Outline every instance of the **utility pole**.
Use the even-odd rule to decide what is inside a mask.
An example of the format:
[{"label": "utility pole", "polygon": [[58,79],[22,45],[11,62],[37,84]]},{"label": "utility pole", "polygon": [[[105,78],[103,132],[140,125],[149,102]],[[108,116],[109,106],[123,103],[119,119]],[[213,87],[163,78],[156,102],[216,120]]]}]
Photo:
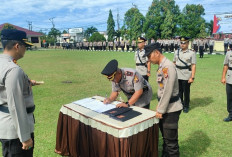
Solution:
[{"label": "utility pole", "polygon": [[55,26],[53,19],[56,17],[53,17],[49,19],[51,22],[53,26],[54,29]]},{"label": "utility pole", "polygon": [[32,31],[32,21],[26,21],[28,22],[29,30]]}]

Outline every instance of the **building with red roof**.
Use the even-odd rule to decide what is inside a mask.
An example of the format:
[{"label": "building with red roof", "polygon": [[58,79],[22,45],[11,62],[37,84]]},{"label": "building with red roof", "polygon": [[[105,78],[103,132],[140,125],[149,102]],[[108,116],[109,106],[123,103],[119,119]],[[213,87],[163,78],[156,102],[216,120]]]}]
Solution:
[{"label": "building with red roof", "polygon": [[33,48],[34,47],[36,46],[37,48],[41,47],[41,42],[40,37],[43,36],[41,33],[36,32],[20,27],[12,24],[6,23],[2,24],[0,26],[0,31],[4,28],[5,24],[7,26],[11,26],[16,29],[19,30],[26,32],[28,40],[28,41],[33,43],[34,44]]}]

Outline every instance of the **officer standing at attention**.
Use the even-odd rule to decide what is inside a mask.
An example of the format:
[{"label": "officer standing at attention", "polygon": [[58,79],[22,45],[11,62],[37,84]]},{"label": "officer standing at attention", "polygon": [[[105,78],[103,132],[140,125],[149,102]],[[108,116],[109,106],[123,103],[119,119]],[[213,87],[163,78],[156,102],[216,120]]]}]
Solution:
[{"label": "officer standing at attention", "polygon": [[228,51],[228,52],[225,57],[224,62],[224,66],[222,76],[221,82],[226,85],[227,101],[227,110],[229,113],[228,117],[224,119],[225,122],[229,122],[232,121],[232,51]]},{"label": "officer standing at attention", "polygon": [[228,49],[229,43],[229,39],[227,35],[226,35],[224,39],[224,54],[226,55]]},{"label": "officer standing at attention", "polygon": [[213,38],[210,38],[209,43],[210,54],[212,54],[214,46],[215,41],[214,40]]},{"label": "officer standing at attention", "polygon": [[21,67],[17,65],[17,60],[21,59],[24,56],[27,46],[31,46],[34,45],[28,42],[27,41],[25,32],[13,29],[4,29],[1,33],[1,39],[4,50],[0,57],[0,140],[2,144],[2,153],[4,157],[33,157],[34,141],[34,118],[33,114],[35,107],[31,86],[37,84],[35,80],[30,80],[21,68]]},{"label": "officer standing at attention", "polygon": [[127,102],[118,104],[117,107],[129,107],[133,105],[149,109],[150,107],[150,102],[152,98],[152,89],[148,82],[135,70],[130,68],[118,68],[118,64],[117,60],[111,60],[105,67],[102,71],[101,74],[105,75],[106,76],[108,80],[112,82],[112,92],[109,98],[106,98],[104,101],[105,104],[112,103],[110,102],[115,101],[120,91],[124,91],[122,92],[127,96],[128,100]]},{"label": "officer standing at attention", "polygon": [[179,94],[179,90],[177,74],[176,70],[175,65],[162,54],[162,51],[159,43],[156,43],[145,46],[145,56],[147,56],[149,60],[152,64],[158,64],[157,76],[158,92],[157,91],[158,99],[158,104],[156,108],[156,117],[160,119],[159,125],[163,138],[163,146],[162,157],[179,157],[178,133],[178,126],[179,116],[183,107],[180,99],[178,95]]},{"label": "officer standing at attention", "polygon": [[189,109],[190,95],[190,86],[194,81],[195,74],[196,70],[196,54],[195,52],[188,49],[189,42],[189,38],[187,37],[181,37],[180,39],[181,43],[180,47],[182,48],[180,50],[179,48],[176,52],[175,50],[173,61],[175,65],[176,64],[177,73],[179,85],[179,95],[181,99],[183,106],[183,112],[188,113]]},{"label": "officer standing at attention", "polygon": [[149,80],[151,65],[149,61],[148,63],[148,59],[147,57],[143,57],[145,53],[144,46],[145,48],[145,43],[146,39],[142,37],[139,37],[138,40],[138,49],[135,54],[136,70],[137,71],[144,77],[144,79],[148,81]]}]

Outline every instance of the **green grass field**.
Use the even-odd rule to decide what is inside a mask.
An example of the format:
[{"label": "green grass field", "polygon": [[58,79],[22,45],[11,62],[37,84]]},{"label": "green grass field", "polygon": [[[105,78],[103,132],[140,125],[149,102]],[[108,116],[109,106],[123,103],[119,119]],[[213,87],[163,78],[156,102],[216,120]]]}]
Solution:
[{"label": "green grass field", "polygon": [[[24,70],[30,78],[39,81],[43,80],[46,84],[33,87],[34,97],[36,106],[35,115],[36,122],[35,127],[35,145],[34,156],[37,157],[59,156],[54,151],[56,141],[56,130],[59,111],[62,105],[72,102],[79,99],[96,95],[109,95],[111,91],[111,83],[103,76],[100,73],[106,64],[112,59],[117,59],[119,62],[119,67],[129,67],[134,68],[134,53],[118,52],[101,52],[73,51],[51,50],[45,51],[28,51],[23,59],[19,60],[19,64]],[[197,68],[195,81],[191,86],[191,94],[190,111],[188,114],[182,113],[180,117],[179,126],[179,143],[181,156],[186,157],[194,157],[198,156],[211,157],[226,157],[231,156],[232,151],[231,146],[232,136],[231,132],[232,128],[232,123],[226,123],[222,120],[227,116],[226,97],[225,86],[220,83],[223,65],[224,55],[206,55],[203,59],[197,58]],[[156,95],[157,91],[156,76],[157,65],[154,65],[151,72],[150,83],[153,88],[154,95],[151,104],[151,109],[154,110],[157,104]],[[160,135],[159,146],[159,155],[161,151],[162,140]],[[174,54],[165,54],[165,56],[172,60]],[[62,83],[62,81],[72,81],[72,83]],[[126,100],[122,93],[122,98]]]}]

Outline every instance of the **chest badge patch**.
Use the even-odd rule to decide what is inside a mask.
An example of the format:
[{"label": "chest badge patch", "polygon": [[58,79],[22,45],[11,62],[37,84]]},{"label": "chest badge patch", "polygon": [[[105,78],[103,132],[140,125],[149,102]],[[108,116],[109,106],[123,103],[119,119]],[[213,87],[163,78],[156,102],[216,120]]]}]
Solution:
[{"label": "chest badge patch", "polygon": [[165,78],[169,77],[168,76],[168,68],[163,68],[162,70]]},{"label": "chest badge patch", "polygon": [[137,76],[135,75],[134,79],[134,83],[137,83],[139,80]]}]

